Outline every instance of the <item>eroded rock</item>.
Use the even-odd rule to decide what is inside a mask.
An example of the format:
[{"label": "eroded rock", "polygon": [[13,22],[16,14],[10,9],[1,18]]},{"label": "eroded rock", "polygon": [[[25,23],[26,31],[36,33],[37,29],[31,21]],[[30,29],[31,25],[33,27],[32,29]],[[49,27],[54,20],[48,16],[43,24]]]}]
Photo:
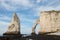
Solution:
[{"label": "eroded rock", "polygon": [[10,26],[9,25],[8,30],[3,34],[6,35],[15,35],[20,34],[20,21],[16,13],[14,13]]}]

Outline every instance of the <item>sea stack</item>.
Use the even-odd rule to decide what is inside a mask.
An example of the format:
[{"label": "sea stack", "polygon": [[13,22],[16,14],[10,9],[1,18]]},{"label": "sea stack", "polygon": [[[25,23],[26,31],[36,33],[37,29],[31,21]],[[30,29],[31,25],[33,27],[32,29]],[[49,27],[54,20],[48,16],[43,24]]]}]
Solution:
[{"label": "sea stack", "polygon": [[8,30],[2,35],[20,35],[20,20],[17,15],[15,12],[12,18],[10,26],[9,25]]}]

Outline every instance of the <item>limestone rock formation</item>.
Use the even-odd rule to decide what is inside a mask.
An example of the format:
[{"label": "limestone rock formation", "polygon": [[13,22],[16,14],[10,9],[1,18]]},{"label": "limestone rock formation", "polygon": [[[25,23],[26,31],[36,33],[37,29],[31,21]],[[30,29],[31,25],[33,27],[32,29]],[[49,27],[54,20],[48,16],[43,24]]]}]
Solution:
[{"label": "limestone rock formation", "polygon": [[32,30],[32,34],[35,34],[35,30],[37,25],[38,25],[40,21],[41,20],[37,19],[33,26]]},{"label": "limestone rock formation", "polygon": [[5,35],[10,35],[11,34],[12,35],[17,34],[15,35],[20,34],[20,21],[16,13],[14,13],[10,26],[8,28],[7,32],[4,33],[4,35],[7,34]]},{"label": "limestone rock formation", "polygon": [[42,34],[45,33],[51,33],[60,32],[60,11],[56,11],[52,10],[53,11],[42,11],[40,14],[40,18],[39,19],[40,21],[38,21],[37,21],[32,29],[33,34],[35,32],[36,24],[38,24],[38,22],[39,22],[40,26],[39,33],[38,31],[39,35],[41,32]]}]

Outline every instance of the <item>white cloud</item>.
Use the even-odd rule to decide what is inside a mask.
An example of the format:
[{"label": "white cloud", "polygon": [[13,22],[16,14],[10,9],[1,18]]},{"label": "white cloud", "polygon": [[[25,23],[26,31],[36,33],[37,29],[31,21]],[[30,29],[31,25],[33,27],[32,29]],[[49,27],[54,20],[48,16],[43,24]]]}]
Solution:
[{"label": "white cloud", "polygon": [[59,1],[60,0],[51,0],[51,3],[48,3],[47,6],[49,6]]},{"label": "white cloud", "polygon": [[[10,23],[9,22],[5,22],[9,20],[10,22],[10,17],[9,17],[5,15],[0,14],[0,34],[3,34],[7,29]],[[6,21],[3,21],[4,20]]]},{"label": "white cloud", "polygon": [[1,1],[1,4],[0,5],[4,8],[10,11],[12,10],[16,10],[17,9],[13,6],[8,5],[10,4],[5,3],[5,1]]},{"label": "white cloud", "polygon": [[47,6],[42,6],[38,9],[41,11],[45,11],[52,10],[55,8]]},{"label": "white cloud", "polygon": [[60,5],[55,8],[56,10],[60,10]]},{"label": "white cloud", "polygon": [[10,21],[11,19],[9,16],[0,14],[0,22],[2,20],[6,20]]},{"label": "white cloud", "polygon": [[29,6],[30,4],[31,3],[27,0],[9,0],[13,3],[16,3],[13,5],[18,5]]},{"label": "white cloud", "polygon": [[[10,17],[9,17],[5,15],[0,14],[0,26],[5,26],[9,25],[9,22],[5,22],[9,20],[10,22]],[[3,21],[4,20],[6,21]]]},{"label": "white cloud", "polygon": [[7,29],[9,25],[9,23],[4,21],[0,21],[0,35],[7,31]]},{"label": "white cloud", "polygon": [[2,17],[4,18],[0,17],[0,20],[6,20],[10,21],[10,18],[8,17]]},{"label": "white cloud", "polygon": [[37,4],[38,3],[42,0],[37,0]]},{"label": "white cloud", "polygon": [[60,10],[59,6],[60,8],[59,4],[57,7],[47,6],[42,6],[34,8],[32,9],[36,12],[35,16],[36,15],[40,16],[40,12],[43,11],[55,10]]},{"label": "white cloud", "polygon": [[37,3],[40,3],[41,1],[46,2],[48,0],[37,0]]},{"label": "white cloud", "polygon": [[[33,6],[33,4],[28,1],[30,0],[2,0],[0,1],[0,5],[1,5],[5,8],[10,11],[15,11],[20,8],[22,7],[23,9],[27,9]],[[9,3],[6,3],[7,2]]]},{"label": "white cloud", "polygon": [[30,19],[27,17],[35,16],[33,17],[38,16],[38,15],[33,14],[35,15],[25,15],[21,13],[18,13],[16,14],[21,17],[18,18],[22,21],[32,22],[32,23],[37,19],[30,18]]},{"label": "white cloud", "polygon": [[4,21],[0,21],[0,27],[4,27],[5,25],[5,27],[9,25],[9,23]]},{"label": "white cloud", "polygon": [[[36,5],[28,0],[0,0],[2,6],[6,8],[8,10],[13,11],[14,10],[15,11],[19,9],[20,8],[26,9],[31,8],[33,8],[35,6],[37,6]],[[49,3],[45,6],[44,5],[42,6],[46,7],[48,6],[49,8],[51,4],[52,5],[54,3],[60,1],[58,0],[49,0],[52,2]],[[46,2],[44,1],[49,1],[47,0],[37,0],[37,3],[40,3],[41,1]],[[39,5],[37,7],[41,7]],[[5,3],[8,2],[10,3]],[[11,5],[10,6],[10,4],[11,4]]]},{"label": "white cloud", "polygon": [[[60,10],[59,6],[60,7],[59,3],[57,6],[52,5],[54,6],[50,6],[53,4],[54,4],[60,0],[50,0],[50,3],[49,3],[45,5],[40,6],[36,6],[36,7],[32,9],[35,13],[35,15],[40,16],[40,12],[43,11],[55,10]],[[38,0],[36,1],[39,3],[42,1],[45,3],[46,1],[49,2],[48,0]]]},{"label": "white cloud", "polygon": [[26,25],[22,24],[21,27],[21,33],[24,34],[30,34],[31,32],[31,27],[29,27]]}]

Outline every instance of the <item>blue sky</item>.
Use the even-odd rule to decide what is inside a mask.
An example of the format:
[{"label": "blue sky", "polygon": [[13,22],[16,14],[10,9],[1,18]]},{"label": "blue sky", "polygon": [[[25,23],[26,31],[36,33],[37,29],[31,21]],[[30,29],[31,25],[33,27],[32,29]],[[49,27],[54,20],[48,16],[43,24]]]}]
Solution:
[{"label": "blue sky", "polygon": [[[8,28],[12,17],[14,12],[16,12],[16,13],[19,17],[20,19],[20,21],[21,25],[20,23],[21,27],[21,33],[26,34],[30,34],[32,29],[32,27],[34,23],[39,17],[41,11],[55,10],[60,10],[60,0],[0,0],[0,34],[2,34],[7,31],[7,27]],[[38,25],[36,29],[36,32],[38,32],[40,26]]]}]

